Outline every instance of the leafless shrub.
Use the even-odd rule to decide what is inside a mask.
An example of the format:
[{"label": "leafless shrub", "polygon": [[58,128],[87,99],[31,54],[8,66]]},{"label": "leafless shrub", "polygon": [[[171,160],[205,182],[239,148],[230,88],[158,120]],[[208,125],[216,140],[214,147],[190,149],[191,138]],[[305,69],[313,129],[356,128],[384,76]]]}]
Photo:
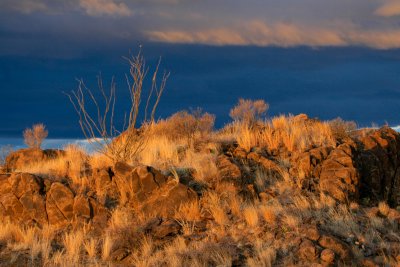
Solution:
[{"label": "leafless shrub", "polygon": [[44,139],[48,136],[48,132],[44,124],[36,124],[31,127],[33,128],[28,128],[24,130],[23,135],[25,144],[30,148],[40,148]]},{"label": "leafless shrub", "polygon": [[12,146],[10,145],[5,145],[0,147],[0,166],[4,166],[5,162],[6,164],[6,159],[9,154],[14,150]]},{"label": "leafless shrub", "polygon": [[[67,94],[75,110],[79,117],[79,121],[82,131],[85,136],[94,146],[97,151],[109,157],[115,161],[121,161],[133,160],[140,151],[144,149],[146,141],[144,132],[146,127],[136,128],[138,118],[140,111],[140,107],[145,79],[149,69],[140,50],[136,56],[132,55],[125,57],[130,66],[129,73],[126,78],[131,100],[129,111],[126,113],[124,126],[119,131],[116,127],[114,118],[116,101],[116,85],[113,78],[111,82],[110,89],[106,91],[103,85],[102,77],[98,77],[98,91],[96,95],[84,84],[83,80],[79,80],[79,85],[77,90]],[[145,119],[142,126],[149,123],[153,123],[156,110],[170,74],[165,71],[160,81],[158,78],[158,71],[161,60],[159,60],[152,77],[151,88],[148,95],[144,112]],[[149,119],[148,120],[147,112],[154,96],[155,98]],[[90,107],[94,107],[95,112],[91,112]]]},{"label": "leafless shrub", "polygon": [[197,136],[201,138],[205,137],[209,133],[211,132],[214,126],[215,119],[215,115],[210,114],[206,112],[205,113],[199,108],[189,111],[184,110],[176,113],[167,119],[163,121],[159,121],[153,128],[153,134],[158,135],[162,134],[173,140],[174,139],[185,138],[190,146],[194,146],[193,145]]},{"label": "leafless shrub", "polygon": [[328,122],[331,128],[333,136],[338,140],[341,140],[349,136],[349,134],[353,131],[357,129],[357,124],[353,121],[345,121],[339,117]]},{"label": "leafless shrub", "polygon": [[239,101],[237,105],[233,108],[232,108],[230,112],[230,116],[233,120],[242,122],[246,124],[247,125],[251,126],[263,117],[266,113],[269,108],[269,105],[263,100],[255,100],[239,99]]}]

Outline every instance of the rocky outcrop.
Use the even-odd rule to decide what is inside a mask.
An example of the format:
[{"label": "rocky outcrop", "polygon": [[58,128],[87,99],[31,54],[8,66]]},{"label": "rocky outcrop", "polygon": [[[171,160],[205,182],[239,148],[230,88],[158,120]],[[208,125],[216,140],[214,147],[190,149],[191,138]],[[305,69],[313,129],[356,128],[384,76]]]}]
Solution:
[{"label": "rocky outcrop", "polygon": [[27,149],[22,149],[11,153],[7,156],[4,168],[5,172],[12,172],[27,166],[40,162],[56,158],[64,154],[63,150],[58,150],[50,149],[44,150],[32,148]]},{"label": "rocky outcrop", "polygon": [[360,176],[356,167],[356,163],[352,160],[355,158],[355,150],[353,145],[348,143],[338,146],[336,149],[332,150],[327,159],[322,163],[321,168],[320,177],[319,175],[320,190],[330,195],[341,202],[358,199],[359,193]]},{"label": "rocky outcrop", "polygon": [[114,167],[115,176],[113,177],[113,181],[117,187],[121,195],[121,201],[125,204],[130,204],[148,214],[167,216],[172,215],[181,204],[197,199],[197,195],[196,192],[181,183],[173,177],[167,177],[157,170],[148,166],[139,166],[135,168],[123,163],[117,163]]},{"label": "rocky outcrop", "polygon": [[58,182],[51,183],[50,181],[28,173],[13,173],[11,174],[4,174],[0,175],[0,215],[11,220],[27,224],[33,224],[42,225],[49,224],[57,226],[62,226],[70,223],[82,221],[87,221],[99,215],[104,215],[105,210],[93,209],[97,204],[95,199],[82,195],[75,196],[68,186]]},{"label": "rocky outcrop", "polygon": [[361,191],[362,196],[370,198],[375,201],[384,200],[393,206],[397,206],[400,205],[400,135],[392,129],[388,127],[384,127],[379,130],[358,139],[359,153],[357,160],[359,167],[360,174],[362,178]]},{"label": "rocky outcrop", "polygon": [[44,185],[42,179],[33,175],[24,173],[4,174],[0,176],[0,212],[3,217],[18,221],[25,221],[25,222],[42,224],[47,222],[47,216],[46,212],[44,192],[43,193]]},{"label": "rocky outcrop", "polygon": [[133,167],[123,163],[118,163],[111,168],[100,170],[94,170],[92,176],[94,190],[87,194],[76,194],[68,184],[52,181],[27,173],[0,174],[0,215],[4,218],[8,218],[12,220],[29,224],[33,223],[41,225],[48,224],[61,227],[70,223],[81,223],[90,221],[103,225],[107,223],[111,207],[107,206],[106,202],[113,198],[121,205],[129,205],[142,210],[144,213],[165,216],[171,216],[181,204],[197,199],[197,193],[174,178],[166,176],[154,168],[146,166]]},{"label": "rocky outcrop", "polygon": [[298,184],[304,189],[311,191],[325,192],[341,202],[356,200],[366,197],[374,202],[383,200],[389,202],[392,206],[396,206],[400,205],[400,135],[388,127],[384,127],[365,136],[355,137],[354,140],[349,139],[344,143],[339,145],[335,148],[331,147],[320,147],[295,155],[290,159],[291,163],[290,173],[292,177],[296,177]]}]

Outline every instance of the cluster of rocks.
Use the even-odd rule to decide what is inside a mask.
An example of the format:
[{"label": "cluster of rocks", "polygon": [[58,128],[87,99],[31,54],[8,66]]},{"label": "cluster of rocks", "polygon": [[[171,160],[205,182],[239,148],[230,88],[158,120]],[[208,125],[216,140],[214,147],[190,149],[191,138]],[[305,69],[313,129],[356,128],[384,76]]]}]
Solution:
[{"label": "cluster of rocks", "polygon": [[[79,223],[91,221],[95,224],[106,225],[112,206],[107,204],[107,200],[112,199],[124,205],[130,205],[145,213],[157,216],[169,216],[183,203],[197,198],[197,194],[174,178],[166,176],[153,168],[145,166],[133,167],[123,163],[117,163],[114,167],[94,171],[92,180],[96,188],[86,190],[86,192],[75,192],[68,184],[40,177],[27,173],[9,173],[0,175],[0,217],[27,224],[64,226],[70,223]],[[100,197],[96,192],[104,192],[104,197]]]},{"label": "cluster of rocks", "polygon": [[[254,168],[248,173],[248,166],[261,167],[268,171],[272,177],[291,177],[298,186],[307,191],[318,193],[322,192],[329,195],[338,201],[348,203],[362,199],[367,200],[371,205],[376,204],[380,201],[386,201],[393,207],[400,206],[400,135],[389,127],[384,127],[378,130],[374,130],[369,133],[361,131],[352,138],[348,138],[335,146],[315,147],[303,152],[292,152],[288,158],[286,152],[284,156],[278,155],[273,155],[263,148],[255,147],[248,151],[240,147],[230,145],[224,149],[224,155],[219,156],[218,160],[221,176],[236,182],[240,181],[244,183],[254,183]],[[289,161],[290,164],[282,165],[282,159]]]}]

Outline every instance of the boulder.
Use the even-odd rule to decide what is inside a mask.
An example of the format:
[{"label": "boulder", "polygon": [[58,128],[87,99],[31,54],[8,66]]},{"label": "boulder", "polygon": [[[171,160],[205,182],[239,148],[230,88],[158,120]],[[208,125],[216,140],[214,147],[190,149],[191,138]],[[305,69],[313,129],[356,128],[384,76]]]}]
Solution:
[{"label": "boulder", "polygon": [[143,166],[133,167],[124,163],[117,163],[114,167],[115,176],[112,178],[119,191],[121,196],[120,202],[124,204],[129,204],[139,209],[148,214],[154,214],[164,216],[169,216],[174,214],[176,209],[182,204],[197,199],[197,193],[174,178],[163,175],[160,171],[148,166]]},{"label": "boulder", "polygon": [[232,163],[228,156],[222,155],[220,155],[217,159],[217,165],[221,178],[226,179],[237,179],[241,178],[242,175],[240,169],[236,164]]},{"label": "boulder", "polygon": [[346,143],[339,146],[331,152],[326,160],[322,163],[320,177],[320,190],[330,195],[340,202],[344,202],[350,200],[357,200],[359,196],[359,191],[360,177],[356,165],[353,161],[355,149],[351,144]]},{"label": "boulder", "polygon": [[74,195],[72,191],[66,186],[58,182],[54,182],[51,186],[49,191],[46,196],[46,209],[48,217],[49,223],[55,225],[65,225],[73,219]]},{"label": "boulder", "polygon": [[300,245],[299,250],[299,254],[300,258],[306,261],[315,261],[318,256],[318,251],[314,244],[310,240],[304,239]]},{"label": "boulder", "polygon": [[2,215],[16,221],[22,221],[30,223],[32,222],[42,224],[47,223],[47,217],[45,209],[44,186],[42,179],[34,175],[25,173],[14,173],[12,174],[6,174],[0,175],[0,201],[1,207],[0,211]]},{"label": "boulder", "polygon": [[349,260],[351,255],[350,249],[347,244],[336,238],[332,236],[324,235],[319,239],[319,245],[323,247],[324,248],[332,250],[334,253],[338,254],[341,260]]},{"label": "boulder", "polygon": [[332,264],[334,262],[335,258],[335,253],[330,249],[324,249],[321,253],[320,257],[322,261],[328,264]]},{"label": "boulder", "polygon": [[358,159],[360,172],[362,178],[361,193],[363,196],[368,197],[376,202],[383,200],[387,201],[392,206],[396,206],[400,205],[400,135],[392,129],[388,127],[384,127],[358,139],[358,144],[360,152]]}]

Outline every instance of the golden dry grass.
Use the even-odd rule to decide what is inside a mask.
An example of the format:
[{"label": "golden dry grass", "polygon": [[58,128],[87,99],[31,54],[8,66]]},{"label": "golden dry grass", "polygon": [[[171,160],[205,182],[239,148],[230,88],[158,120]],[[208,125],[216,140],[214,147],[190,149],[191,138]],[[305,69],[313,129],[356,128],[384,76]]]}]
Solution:
[{"label": "golden dry grass", "polygon": [[252,129],[246,124],[237,123],[233,124],[236,139],[240,146],[249,151],[253,146],[266,147],[271,150],[274,150],[282,147],[286,148],[289,152],[302,151],[313,147],[328,146],[334,146],[336,142],[329,123],[316,121],[310,122],[301,120],[291,115],[287,116],[281,115],[270,120]]},{"label": "golden dry grass", "polygon": [[[165,135],[165,129],[173,128],[167,120],[148,126],[146,148],[138,154],[139,162],[173,174],[179,180],[180,170],[188,170],[195,182],[203,182],[207,185],[198,200],[182,204],[175,212],[173,217],[181,228],[176,236],[172,235],[161,242],[149,234],[145,225],[155,217],[125,205],[131,190],[129,183],[121,193],[118,206],[113,208],[107,226],[94,234],[92,225],[65,228],[62,232],[49,226],[41,228],[24,226],[4,220],[0,222],[0,244],[14,253],[28,253],[31,263],[37,262],[46,266],[66,266],[70,265],[113,266],[113,252],[122,246],[131,252],[121,265],[141,266],[231,266],[235,260],[241,259],[244,266],[284,266],[293,264],[289,241],[286,236],[303,237],[303,233],[308,227],[305,222],[318,222],[322,231],[344,239],[352,238],[366,247],[386,249],[388,244],[382,239],[382,233],[391,233],[391,238],[400,240],[397,225],[388,218],[391,208],[384,202],[378,204],[379,214],[368,216],[360,215],[366,208],[354,202],[349,205],[339,204],[331,197],[322,193],[318,195],[303,194],[293,182],[293,178],[285,169],[291,162],[279,158],[278,163],[282,168],[276,176],[262,168],[246,166],[246,161],[240,162],[242,168],[252,175],[249,179],[257,192],[273,192],[266,200],[245,198],[248,180],[222,181],[216,163],[223,142],[237,141],[239,145],[249,151],[254,147],[263,147],[269,150],[284,148],[290,152],[297,152],[320,146],[335,146],[335,140],[327,122],[309,122],[282,115],[252,126],[237,122],[230,124],[225,130],[217,132],[195,132],[190,138],[172,132]],[[27,166],[20,170],[52,179],[69,179],[76,192],[85,192],[92,182],[86,172],[87,168],[97,169],[112,166],[113,162],[102,154],[87,155],[80,147],[68,146],[63,157]],[[97,198],[101,192],[91,192]],[[355,256],[361,253],[357,246]],[[246,184],[241,187],[233,182]],[[387,264],[392,263],[388,257]]]}]

